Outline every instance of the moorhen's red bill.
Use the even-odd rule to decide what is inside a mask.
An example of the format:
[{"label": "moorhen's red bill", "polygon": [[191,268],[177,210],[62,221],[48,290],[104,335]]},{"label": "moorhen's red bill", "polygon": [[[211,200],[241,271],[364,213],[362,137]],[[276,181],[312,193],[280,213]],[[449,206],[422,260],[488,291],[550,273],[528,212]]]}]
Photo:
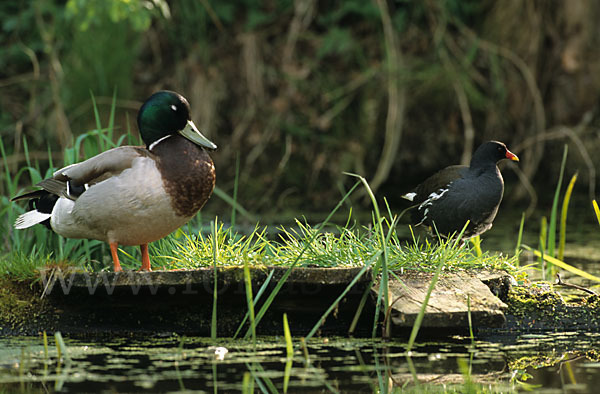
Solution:
[{"label": "moorhen's red bill", "polygon": [[434,225],[440,235],[448,236],[461,231],[468,219],[470,223],[461,238],[466,239],[479,235],[490,229],[503,196],[504,186],[503,179],[497,165],[500,160],[505,159],[519,161],[518,157],[507,149],[504,143],[496,141],[489,141],[481,145],[474,153],[469,166],[459,165],[450,166],[441,170],[416,187],[413,191],[401,196],[415,203],[415,207],[412,211],[412,220],[414,224],[419,225],[424,224],[433,229]]}]

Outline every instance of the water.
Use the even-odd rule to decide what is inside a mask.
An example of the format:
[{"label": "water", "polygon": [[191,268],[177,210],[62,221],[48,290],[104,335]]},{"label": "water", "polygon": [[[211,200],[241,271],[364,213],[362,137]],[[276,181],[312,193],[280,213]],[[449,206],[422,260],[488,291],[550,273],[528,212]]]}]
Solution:
[{"label": "water", "polygon": [[[454,337],[442,342],[426,342],[416,345],[408,359],[405,342],[361,339],[319,338],[309,341],[306,348],[308,360],[298,338],[293,338],[296,348],[293,361],[287,362],[284,338],[260,338],[255,350],[251,342],[222,339],[215,341],[198,337],[109,338],[98,340],[65,339],[68,354],[59,362],[53,338],[49,338],[48,357],[45,353],[41,337],[0,337],[0,392],[179,392],[191,390],[195,392],[238,392],[253,385],[255,392],[283,392],[286,385],[288,392],[379,392],[405,389],[418,392],[465,392],[470,384],[487,392],[513,392],[528,386],[538,386],[541,392],[555,392],[557,388],[569,393],[593,392],[600,384],[600,351],[600,334],[556,333],[550,335],[494,336],[472,342],[468,337]],[[416,388],[415,377],[421,385]]]}]

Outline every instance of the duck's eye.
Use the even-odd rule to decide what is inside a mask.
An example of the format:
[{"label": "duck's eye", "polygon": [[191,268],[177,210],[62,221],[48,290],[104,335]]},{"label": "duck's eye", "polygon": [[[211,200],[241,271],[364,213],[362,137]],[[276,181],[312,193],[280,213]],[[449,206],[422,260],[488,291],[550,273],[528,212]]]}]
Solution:
[{"label": "duck's eye", "polygon": [[170,105],[172,106],[170,107],[173,111],[177,111],[178,108],[174,105]]}]

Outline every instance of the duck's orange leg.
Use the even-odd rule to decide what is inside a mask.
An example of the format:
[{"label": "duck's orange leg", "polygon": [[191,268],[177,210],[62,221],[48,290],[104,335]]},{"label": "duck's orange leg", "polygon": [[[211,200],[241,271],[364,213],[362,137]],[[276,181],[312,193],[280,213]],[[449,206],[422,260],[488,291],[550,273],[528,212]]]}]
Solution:
[{"label": "duck's orange leg", "polygon": [[114,271],[117,272],[121,272],[122,270],[121,266],[120,265],[117,251],[118,247],[118,243],[114,242],[115,243],[109,243],[112,257],[114,266]]},{"label": "duck's orange leg", "polygon": [[151,267],[149,257],[148,248],[148,244],[141,244],[140,247],[142,258],[142,263],[141,270],[150,271],[151,271]]}]

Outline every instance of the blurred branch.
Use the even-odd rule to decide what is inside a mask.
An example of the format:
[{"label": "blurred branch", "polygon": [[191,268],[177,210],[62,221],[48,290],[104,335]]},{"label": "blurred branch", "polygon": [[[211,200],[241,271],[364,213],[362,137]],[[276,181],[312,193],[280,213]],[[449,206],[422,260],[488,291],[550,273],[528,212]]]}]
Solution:
[{"label": "blurred branch", "polygon": [[461,158],[461,164],[465,165],[469,165],[473,149],[474,141],[474,129],[470,110],[467,97],[464,89],[462,85],[459,81],[454,81],[453,86],[456,93],[463,122],[464,128],[464,143],[463,152]]},{"label": "blurred branch", "polygon": [[[466,56],[467,56],[454,39],[452,35],[448,34],[444,36],[444,42],[450,54],[452,54],[455,58],[460,60],[462,59],[461,63],[467,63],[464,60]],[[464,64],[463,65],[464,71],[468,74],[470,78],[474,81],[480,86],[486,86],[488,82],[485,76],[478,70],[472,65],[468,67]],[[477,43],[471,44],[475,47],[477,47]]]},{"label": "blurred branch", "polygon": [[513,149],[516,152],[521,152],[537,144],[541,141],[560,139],[567,137],[575,144],[588,170],[589,197],[592,201],[595,197],[596,170],[593,161],[585,145],[579,136],[588,125],[592,121],[593,117],[591,112],[586,112],[577,126],[573,128],[560,125],[549,129],[542,133],[524,140]]},{"label": "blurred branch", "polygon": [[264,78],[264,61],[261,55],[258,42],[259,38],[257,32],[249,32],[241,35],[239,39],[242,44],[242,51],[244,71],[248,92],[250,97],[248,97],[248,105],[255,106],[263,102],[265,97]]},{"label": "blurred branch", "polygon": [[37,81],[40,77],[40,65],[36,54],[34,50],[22,43],[21,42],[20,46],[23,51],[30,60],[33,68],[33,79]]},{"label": "blurred branch", "polygon": [[[143,102],[136,100],[130,100],[117,98],[115,101],[115,98],[110,96],[96,96],[95,99],[97,104],[100,104],[110,106],[114,103],[115,107],[124,109],[139,110]],[[91,102],[88,102],[88,104],[91,108]]]},{"label": "blurred branch", "polygon": [[537,205],[538,199],[537,193],[535,189],[528,178],[523,172],[520,167],[513,162],[507,163],[508,167],[513,170],[518,177],[522,185],[525,189],[530,197],[530,201],[528,206],[525,212],[526,217],[529,217],[534,211]]},{"label": "blurred branch", "polygon": [[[309,27],[315,15],[316,0],[295,0],[293,17],[288,27],[287,34],[281,57],[281,69],[284,75],[287,74],[288,78],[277,101],[281,100],[281,106],[279,111],[271,116],[259,143],[249,153],[246,160],[246,166],[252,165],[267,147],[275,131],[279,131],[280,124],[287,121],[291,116],[289,112],[281,109],[289,106],[297,92],[297,80],[306,78],[313,70],[305,68],[295,60],[296,46],[301,33]],[[264,191],[259,203],[271,204],[282,174],[290,158],[293,148],[293,138],[288,133],[285,137],[285,151],[276,169],[273,183]]]},{"label": "blurred branch", "polygon": [[282,62],[282,67],[284,72],[289,73],[292,71],[292,60],[296,45],[300,32],[306,29],[310,24],[313,18],[316,0],[296,0],[294,3],[294,15],[290,23],[286,40],[286,43],[283,49]]},{"label": "blurred branch", "polygon": [[323,130],[328,129],[331,125],[334,119],[348,107],[354,98],[354,95],[348,95],[339,100],[330,108],[323,114],[318,117],[315,122],[318,127]]},{"label": "blurred branch", "polygon": [[214,10],[211,6],[209,2],[206,0],[200,0],[200,3],[203,5],[211,19],[220,32],[224,32],[225,30],[223,25]]},{"label": "blurred branch", "polygon": [[56,131],[60,144],[64,149],[73,137],[60,95],[60,82],[63,74],[61,65],[57,53],[56,49],[53,44],[53,32],[47,27],[41,12],[39,3],[35,3],[35,17],[37,26],[44,43],[45,49],[48,55],[50,64],[49,71],[49,78],[55,110],[56,122]]},{"label": "blurred branch", "polygon": [[433,11],[434,5],[428,1],[429,8],[428,16],[434,39],[436,48],[439,48],[437,52],[446,71],[452,80],[452,85],[457,97],[458,102],[464,129],[463,133],[464,137],[463,150],[460,163],[464,165],[469,165],[473,149],[475,133],[467,96],[462,81],[462,68],[456,66],[448,54],[445,48],[450,48],[454,49],[454,55],[458,58],[465,57],[458,52],[458,48],[450,38],[451,34],[446,34],[446,30],[447,22],[445,17],[436,18]]},{"label": "blurred branch", "polygon": [[[524,79],[532,97],[535,111],[536,126],[533,131],[537,134],[544,133],[546,126],[545,110],[541,93],[537,85],[533,72],[523,59],[509,49],[487,41],[476,35],[476,33],[457,20],[454,20],[455,25],[469,38],[475,42],[479,47],[489,52],[494,53],[503,57],[510,61],[519,71]],[[544,143],[533,145],[533,154],[527,156],[527,165],[524,165],[523,172],[530,180],[536,172],[543,156],[544,148]]]},{"label": "blurred branch", "polygon": [[245,164],[247,168],[251,168],[254,163],[261,155],[268,145],[272,136],[274,135],[275,131],[279,130],[278,126],[279,126],[281,118],[281,114],[275,114],[270,117],[264,130],[259,141],[254,146],[248,154],[246,158]]},{"label": "blurred branch", "polygon": [[388,95],[388,105],[386,123],[386,134],[380,161],[379,162],[375,174],[369,183],[372,190],[376,192],[379,187],[388,177],[394,161],[401,140],[404,117],[406,106],[405,88],[399,84],[399,71],[403,64],[403,58],[398,43],[396,33],[393,27],[386,1],[382,0],[375,0],[381,14],[381,21],[383,26],[387,60],[386,64]]},{"label": "blurred branch", "polygon": [[[34,82],[40,81],[40,64],[37,56],[34,50],[33,50],[22,42],[20,45],[23,51],[29,58],[31,62],[33,70],[33,83],[30,84],[29,89],[30,96],[28,106],[28,114],[31,118],[35,114],[37,103],[37,90],[38,84]],[[15,138],[15,152],[19,152],[21,148],[23,123],[21,122],[17,122],[17,138]]]},{"label": "blurred branch", "polygon": [[14,84],[18,84],[36,79],[35,77],[35,73],[33,72],[27,72],[29,73],[25,73],[13,76],[0,80],[0,88],[6,87]]},{"label": "blurred branch", "polygon": [[336,117],[351,104],[352,101],[355,97],[355,91],[371,80],[380,71],[380,67],[376,66],[372,66],[357,76],[349,80],[348,83],[331,91],[324,94],[323,95],[324,102],[328,104],[333,102],[333,105],[326,112],[319,116],[314,122],[319,128],[324,130],[329,128]]},{"label": "blurred branch", "polygon": [[381,71],[379,65],[373,65],[357,76],[350,79],[347,84],[344,85],[326,93],[323,96],[325,102],[329,103],[349,94],[353,92],[361,87],[368,82]]},{"label": "blurred branch", "polygon": [[[63,158],[62,152],[53,152],[50,154],[44,151],[28,151],[28,154],[22,153],[16,153],[9,155],[5,157],[6,163],[9,167],[13,167],[20,163],[24,163],[28,161],[33,162],[39,160],[48,161],[51,156],[53,162],[61,162]],[[0,161],[0,166],[4,166],[4,161]]]},{"label": "blurred branch", "polygon": [[[470,162],[474,144],[474,130],[472,118],[466,93],[460,78],[453,78],[453,82],[452,84],[456,94],[464,129],[463,134],[464,135],[463,150],[460,163],[464,165],[469,165]],[[445,50],[441,49],[440,52],[440,57],[444,65],[452,76],[458,75],[458,72],[450,60]]]},{"label": "blurred branch", "polygon": [[[290,158],[293,149],[292,136],[288,134],[285,137],[285,151],[274,172],[271,177],[272,181],[269,186],[265,191],[263,196],[261,199],[260,204],[269,204],[273,205],[273,195],[283,179],[282,174]],[[279,193],[277,194],[275,206],[279,204],[290,194],[294,191],[288,188],[287,192]]]},{"label": "blurred branch", "polygon": [[[249,105],[244,109],[241,119],[236,122],[235,127],[232,133],[231,138],[231,144],[233,147],[237,147],[241,145],[241,141],[244,134],[245,134],[249,127],[256,114],[257,110],[256,106]],[[231,149],[230,147],[226,147],[227,149]]]},{"label": "blurred branch", "polygon": [[[469,166],[474,146],[474,138],[475,132],[470,108],[467,96],[463,85],[461,82],[461,78],[453,78],[453,87],[455,91],[461,114],[461,117],[463,121],[464,132],[464,140],[463,151],[460,163]],[[448,64],[444,66],[450,67],[455,74],[459,73],[456,67],[452,64],[446,51],[442,49],[441,53],[443,62]],[[449,42],[453,42],[449,38],[445,39],[447,47],[449,47]],[[449,35],[445,35],[445,37],[449,37]]]}]

